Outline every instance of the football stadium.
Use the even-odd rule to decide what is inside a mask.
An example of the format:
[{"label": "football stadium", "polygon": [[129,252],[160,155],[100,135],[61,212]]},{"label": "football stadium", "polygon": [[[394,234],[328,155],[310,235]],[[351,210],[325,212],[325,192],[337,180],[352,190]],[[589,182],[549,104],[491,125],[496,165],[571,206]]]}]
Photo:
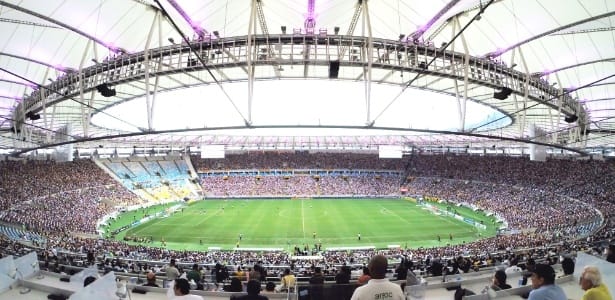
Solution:
[{"label": "football stadium", "polygon": [[615,292],[615,66],[615,2],[593,0],[87,0],[0,0],[0,239],[0,300],[11,299],[417,299],[588,299],[611,299]]}]

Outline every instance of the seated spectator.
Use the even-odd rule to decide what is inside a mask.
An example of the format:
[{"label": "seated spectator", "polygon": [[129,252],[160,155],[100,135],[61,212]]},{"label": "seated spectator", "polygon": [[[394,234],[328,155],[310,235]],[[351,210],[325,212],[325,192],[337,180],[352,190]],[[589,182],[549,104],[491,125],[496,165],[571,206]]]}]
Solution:
[{"label": "seated spectator", "polygon": [[177,279],[176,278],[174,282],[173,291],[174,297],[169,300],[204,300],[203,297],[196,295],[189,294],[190,290],[190,286],[189,282],[185,279],[181,278]]},{"label": "seated spectator", "polygon": [[366,283],[371,279],[369,267],[363,267],[362,271],[362,275],[358,278],[357,283],[361,285],[365,284]]},{"label": "seated spectator", "polygon": [[243,291],[243,287],[241,282],[238,278],[234,277],[233,277],[229,286],[225,286],[224,291],[229,292],[241,292]]},{"label": "seated spectator", "polygon": [[265,287],[265,291],[270,293],[274,293],[275,291],[276,286],[274,282],[270,281],[268,281]]},{"label": "seated spectator", "polygon": [[146,278],[147,282],[142,286],[158,287],[160,286],[156,283],[156,277],[155,273],[151,272],[149,272],[146,276]]},{"label": "seated spectator", "polygon": [[337,274],[336,273],[335,280],[337,284],[347,284],[350,282],[351,272],[350,267],[346,266],[342,266]]},{"label": "seated spectator", "polygon": [[555,271],[551,266],[543,264],[537,264],[532,272],[531,278],[533,290],[529,293],[529,300],[541,300],[545,299],[556,300],[568,300],[562,288],[556,285],[555,284]]},{"label": "seated spectator", "polygon": [[312,284],[324,284],[325,279],[322,273],[322,271],[320,267],[315,267],[315,271],[311,278],[309,279],[309,283]]},{"label": "seated spectator", "polygon": [[580,286],[585,292],[581,300],[612,300],[612,297],[607,287],[602,281],[601,274],[598,268],[594,266],[586,266],[580,278]]},{"label": "seated spectator", "polygon": [[607,251],[606,260],[608,262],[615,263],[615,244],[610,244],[608,247]]},{"label": "seated spectator", "polygon": [[496,291],[500,290],[509,289],[513,287],[506,283],[507,277],[506,272],[502,270],[497,270],[499,271],[496,271],[494,275],[493,275],[491,288]]},{"label": "seated spectator", "polygon": [[575,264],[574,260],[570,257],[565,257],[561,262],[562,269],[564,273],[564,276],[571,275],[574,273],[575,268]]},{"label": "seated spectator", "polygon": [[281,280],[281,283],[276,289],[277,292],[284,292],[294,288],[296,281],[295,275],[291,273],[289,268],[285,268],[284,274]]},{"label": "seated spectator", "polygon": [[229,298],[232,300],[268,300],[269,298],[265,296],[261,295],[259,295],[261,291],[261,286],[260,281],[252,279],[248,281],[247,286],[247,295],[238,296],[234,295]]},{"label": "seated spectator", "polygon": [[240,280],[243,281],[246,279],[246,274],[243,270],[241,266],[239,266],[238,265],[237,270],[234,275],[236,277]]},{"label": "seated spectator", "polygon": [[[368,283],[357,288],[354,292],[351,299],[356,300],[388,299],[393,300],[404,300],[406,299],[400,285],[391,282],[385,278],[388,266],[387,258],[382,255],[375,255],[370,261],[368,265],[369,271],[371,278]],[[386,298],[381,296],[386,294]]]},{"label": "seated spectator", "polygon": [[200,281],[201,282],[202,277],[200,272],[198,264],[194,263],[196,264],[193,264],[192,268],[189,272],[188,271],[186,276],[188,281],[193,280],[197,285]]}]

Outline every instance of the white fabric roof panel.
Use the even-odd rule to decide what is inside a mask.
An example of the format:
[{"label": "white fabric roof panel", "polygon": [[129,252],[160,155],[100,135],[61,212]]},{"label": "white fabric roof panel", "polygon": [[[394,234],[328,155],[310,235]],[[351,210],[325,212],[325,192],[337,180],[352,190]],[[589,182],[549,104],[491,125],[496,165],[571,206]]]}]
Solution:
[{"label": "white fabric roof panel", "polygon": [[[83,1],[75,0],[5,0],[0,2],[0,87],[0,130],[6,131],[12,126],[13,110],[23,96],[33,92],[32,84],[23,79],[44,85],[64,74],[65,70],[93,66],[111,54],[108,48],[121,48],[132,54],[144,50],[152,28],[150,47],[171,46],[170,38],[179,43],[182,39],[167,19],[156,24],[157,5],[154,1],[100,0]],[[508,65],[516,64],[515,70],[534,73],[570,68],[543,76],[557,87],[576,88],[615,74],[615,15],[586,22],[536,39],[504,53],[499,58]],[[615,13],[615,2],[606,0],[497,0],[485,10],[480,19],[472,23],[454,45],[455,51],[463,52],[463,37],[472,56],[479,57],[563,26],[608,13]],[[309,2],[314,1],[315,32],[322,28],[332,35],[334,27],[339,27],[341,35],[347,32],[357,5],[357,1],[309,0],[261,0],[266,23],[270,34],[279,34],[283,25],[290,34],[296,28],[304,28]],[[451,1],[389,0],[363,0],[368,2],[372,36],[396,41],[401,33],[408,36],[423,26]],[[209,0],[203,1],[175,0],[197,25],[211,33],[217,31],[221,37],[244,36],[248,34],[251,0]],[[615,76],[573,93],[574,97],[582,100],[591,118],[590,129],[615,130]],[[458,16],[462,28],[489,1],[461,0],[442,16],[423,34],[423,38],[431,37],[436,47],[451,40],[453,33],[453,17]],[[32,123],[50,132],[65,123],[73,123],[76,136],[82,134],[82,106],[71,100],[58,104],[53,115],[51,106],[43,112],[43,119]],[[212,81],[205,70],[161,76],[158,81],[158,90],[174,89]],[[118,96],[109,99],[94,95],[91,104],[98,109],[145,94],[145,80],[140,80],[116,86]],[[304,68],[300,65],[277,67],[255,66],[256,78],[275,77],[281,72],[284,78],[304,78]],[[514,111],[518,105],[512,97],[504,101],[492,99],[492,88],[471,86],[475,100]],[[373,68],[372,81],[384,79],[403,84],[415,74],[401,74],[379,68]],[[231,66],[212,72],[219,80],[246,81],[245,69]],[[172,19],[187,36],[192,37],[195,32],[167,0],[160,0]],[[452,85],[433,76],[422,76],[415,85],[422,86],[430,83],[430,88],[454,94]],[[357,77],[357,89],[364,89],[361,68],[341,67],[339,77]],[[587,147],[613,144],[614,136],[608,131],[604,138],[588,138]],[[0,137],[0,148],[19,148],[13,135],[4,131]],[[527,120],[555,128],[553,121],[547,118],[548,110],[544,108],[542,117],[527,116]],[[310,65],[307,70],[308,77],[326,76],[327,66]],[[368,36],[367,24],[360,18],[353,35]],[[441,142],[461,140],[473,141],[471,137],[442,136]],[[391,99],[376,99],[373,115]],[[90,135],[100,135],[111,131],[92,126]],[[36,16],[9,7],[16,6],[41,15]],[[81,31],[83,35],[62,27],[60,22]],[[89,101],[89,93],[82,98],[76,97],[80,101]],[[568,146],[579,148],[586,147],[583,143]],[[505,136],[514,136],[510,127]],[[518,136],[519,123],[513,123]],[[91,42],[88,35],[102,43]],[[523,117],[512,115],[515,122]],[[382,124],[392,124],[389,117]],[[261,33],[261,27],[257,25],[256,33]],[[245,99],[234,99],[245,104]]]}]

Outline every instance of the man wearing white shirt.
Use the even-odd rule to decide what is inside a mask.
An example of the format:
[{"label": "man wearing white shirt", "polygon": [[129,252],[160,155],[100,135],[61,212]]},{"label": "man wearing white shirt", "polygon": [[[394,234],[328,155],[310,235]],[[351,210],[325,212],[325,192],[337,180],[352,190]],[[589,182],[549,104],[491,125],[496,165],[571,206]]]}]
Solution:
[{"label": "man wearing white shirt", "polygon": [[391,282],[387,279],[385,277],[388,266],[387,258],[382,255],[376,255],[369,261],[368,268],[370,272],[371,278],[368,283],[356,289],[353,294],[351,300],[372,300],[376,299],[381,300],[406,300],[405,296],[399,285]]}]

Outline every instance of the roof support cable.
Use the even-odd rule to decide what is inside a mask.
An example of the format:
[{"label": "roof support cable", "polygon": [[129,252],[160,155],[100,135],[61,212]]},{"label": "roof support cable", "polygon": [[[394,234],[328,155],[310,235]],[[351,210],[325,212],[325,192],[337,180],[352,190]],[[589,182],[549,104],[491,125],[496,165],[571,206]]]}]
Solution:
[{"label": "roof support cable", "polygon": [[166,10],[162,5],[159,0],[154,0],[157,4],[164,15],[169,21],[176,31],[179,33],[183,40],[188,46],[190,50],[196,57],[217,85],[221,90],[227,99],[232,105],[236,111],[242,118],[245,124],[250,124],[245,117],[241,112],[235,103],[216,77],[203,59],[201,55],[194,49],[193,45],[179,27],[171,17]]}]

